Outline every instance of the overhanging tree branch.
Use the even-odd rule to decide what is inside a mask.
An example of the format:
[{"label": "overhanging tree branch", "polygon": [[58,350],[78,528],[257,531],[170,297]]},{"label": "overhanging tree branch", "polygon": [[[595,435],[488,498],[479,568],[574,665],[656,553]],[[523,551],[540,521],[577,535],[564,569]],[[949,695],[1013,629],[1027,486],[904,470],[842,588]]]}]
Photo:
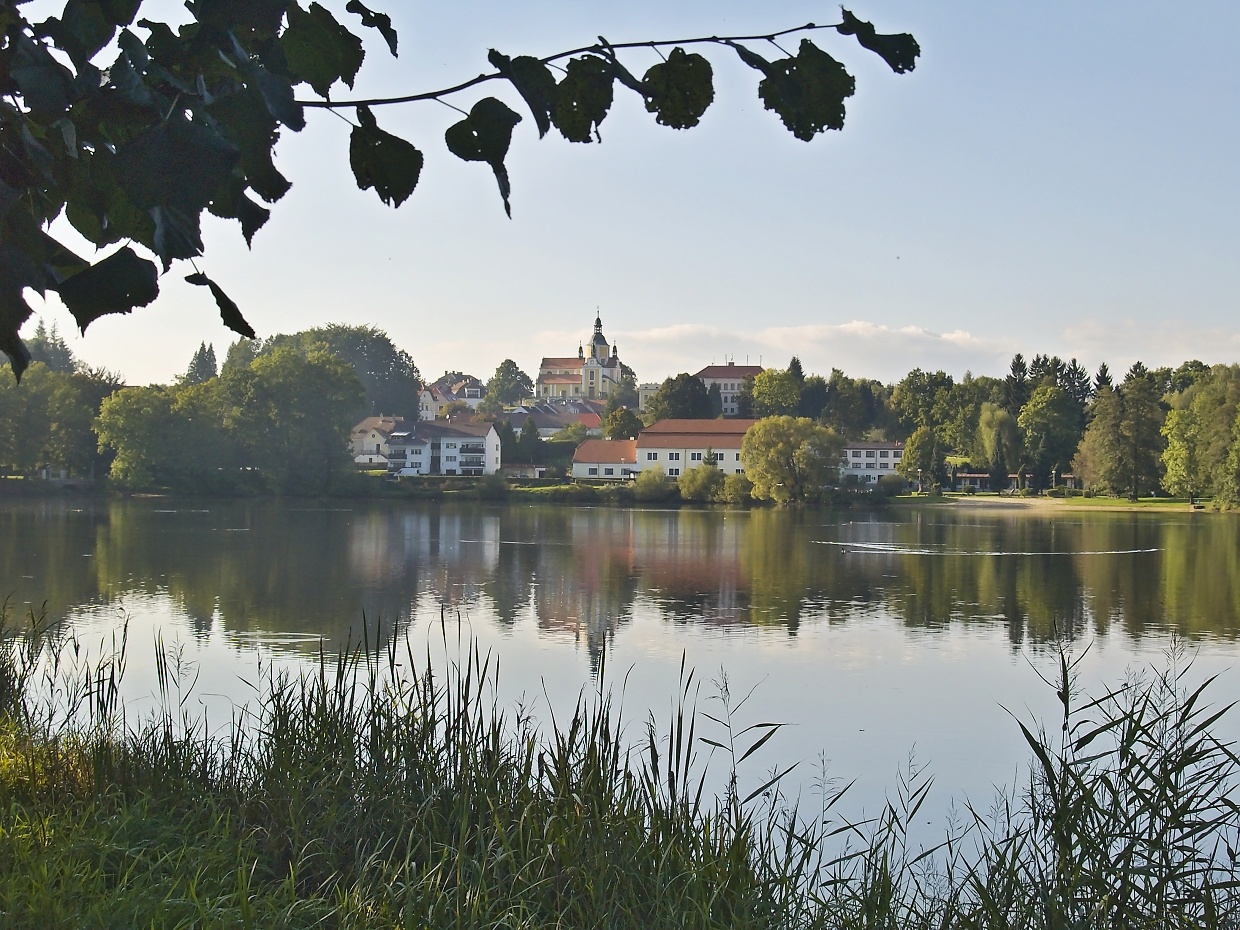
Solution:
[{"label": "overhanging tree branch", "polygon": [[[144,39],[132,30],[143,0],[68,0],[61,17],[32,23],[13,0],[0,0],[0,344],[18,378],[30,360],[18,332],[31,313],[23,292],[59,292],[83,330],[100,315],[130,312],[157,299],[160,268],[203,255],[202,213],[237,220],[248,245],[270,216],[269,209],[292,185],[274,166],[273,152],[283,130],[301,131],[307,109],[355,109],[348,159],[359,189],[373,189],[384,203],[398,206],[411,196],[421,179],[424,156],[415,145],[382,129],[370,108],[445,98],[496,80],[508,80],[524,100],[542,137],[554,126],[569,142],[597,142],[617,84],[639,94],[658,123],[681,130],[695,126],[714,99],[713,70],[706,58],[685,48],[715,44],[733,49],[745,64],[761,73],[757,94],[795,136],[808,141],[827,129],[841,129],[855,81],[842,64],[813,44],[806,34],[834,30],[878,55],[898,74],[912,70],[921,49],[909,34],[883,35],[844,9],[839,24],[798,26],[765,34],[614,43],[604,40],[544,58],[489,53],[493,71],[439,90],[397,96],[335,101],[329,96],[337,83],[352,88],[364,58],[363,41],[317,1],[263,0],[188,3],[192,22],[175,30],[163,21],[136,20]],[[444,144],[457,157],[490,167],[506,210],[511,216],[511,184],[504,161],[521,116],[496,97],[482,97],[445,131]],[[222,288],[196,267],[188,280],[209,289],[226,325],[246,337],[255,332]],[[93,262],[76,255],[47,231],[61,217],[105,255]],[[345,9],[378,32],[394,56],[398,40],[389,18],[351,0]],[[769,61],[747,46],[795,34],[802,36],[797,54]],[[662,59],[638,78],[619,60],[618,51],[657,49]],[[294,90],[304,83],[318,96],[301,100]]]}]

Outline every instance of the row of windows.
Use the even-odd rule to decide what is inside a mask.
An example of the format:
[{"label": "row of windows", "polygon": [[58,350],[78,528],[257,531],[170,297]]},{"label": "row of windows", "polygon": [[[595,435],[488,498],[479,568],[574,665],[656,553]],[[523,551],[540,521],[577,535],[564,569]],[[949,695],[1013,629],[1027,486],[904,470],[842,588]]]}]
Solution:
[{"label": "row of windows", "polygon": [[[615,477],[615,471],[613,467],[604,467],[603,472],[603,477]],[[587,473],[589,477],[599,477],[599,470],[596,466],[587,468]],[[680,468],[669,468],[666,474],[670,477],[678,477],[681,473]],[[629,469],[622,469],[621,474],[626,477],[634,473]],[[734,470],[734,474],[744,474],[743,469],[738,468]]]},{"label": "row of windows", "polygon": [[[681,452],[669,452],[667,455],[668,461],[680,461],[681,457]],[[646,454],[646,461],[657,461],[659,457],[659,452],[648,451]],[[702,461],[704,453],[700,452],[691,452],[689,455],[691,461]],[[724,461],[725,457],[725,453],[717,452],[713,454],[713,461],[718,462]],[[740,452],[734,453],[734,460],[740,462]]]},{"label": "row of windows", "polygon": [[[888,450],[872,450],[866,450],[864,454],[865,458],[893,458],[897,459],[901,457],[901,451],[897,450],[889,452]],[[862,458],[862,451],[858,450],[851,450],[851,458]]]}]

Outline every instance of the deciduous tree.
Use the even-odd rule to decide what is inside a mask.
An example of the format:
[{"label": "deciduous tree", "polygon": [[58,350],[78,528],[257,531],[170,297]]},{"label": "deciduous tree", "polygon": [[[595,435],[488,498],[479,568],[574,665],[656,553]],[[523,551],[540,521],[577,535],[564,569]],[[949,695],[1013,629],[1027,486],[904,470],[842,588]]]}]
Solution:
[{"label": "deciduous tree", "polygon": [[501,362],[487,386],[486,402],[501,407],[514,404],[523,399],[533,396],[534,391],[533,382],[511,359],[506,359]]},{"label": "deciduous tree", "polygon": [[655,422],[666,419],[708,419],[712,417],[711,405],[706,388],[701,380],[689,373],[681,373],[676,376],[667,378],[647,404],[647,415]]},{"label": "deciduous tree", "polygon": [[604,435],[609,439],[617,440],[634,439],[644,427],[642,420],[635,412],[625,407],[620,407],[606,415],[603,423]]},{"label": "deciduous tree", "polygon": [[834,432],[807,418],[778,416],[761,419],[747,431],[742,441],[741,458],[747,476],[753,485],[752,496],[758,499],[769,499],[781,504],[800,503],[817,497],[828,483],[834,480],[843,448],[843,440]]},{"label": "deciduous tree", "polygon": [[788,416],[796,414],[800,399],[801,382],[788,370],[769,369],[757,375],[754,379],[752,390],[753,415],[757,417]]},{"label": "deciduous tree", "polygon": [[1024,435],[1024,447],[1029,470],[1031,486],[1038,491],[1048,487],[1053,479],[1053,473],[1068,470],[1081,438],[1076,407],[1071,397],[1056,385],[1045,383],[1035,389],[1018,416],[1018,423]]}]

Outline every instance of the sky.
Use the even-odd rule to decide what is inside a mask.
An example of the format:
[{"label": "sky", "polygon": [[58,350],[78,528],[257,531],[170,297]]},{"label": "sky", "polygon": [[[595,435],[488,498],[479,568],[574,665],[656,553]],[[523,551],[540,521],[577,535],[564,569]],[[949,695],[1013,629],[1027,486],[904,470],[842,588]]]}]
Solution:
[{"label": "sky", "polygon": [[[1240,3],[876,2],[849,7],[881,32],[912,32],[923,50],[915,72],[897,75],[851,39],[822,31],[814,39],[857,77],[844,129],[806,143],[793,138],[757,98],[758,75],[725,48],[702,49],[715,68],[716,100],[697,128],[683,132],[656,125],[637,96],[620,88],[598,144],[570,144],[553,131],[542,141],[516,92],[498,82],[451,100],[464,109],[491,93],[523,115],[508,158],[514,216],[507,219],[488,166],[458,161],[443,146],[443,132],[460,114],[436,102],[377,109],[378,124],[422,148],[426,161],[418,189],[399,210],[356,188],[347,162],[348,125],[332,113],[312,111],[305,131],[283,137],[276,163],[294,185],[248,251],[236,224],[207,218],[201,267],[232,296],[261,337],[336,322],[379,326],[433,379],[451,368],[487,378],[506,357],[534,376],[541,356],[573,355],[601,314],[605,333],[644,383],[727,359],[783,367],[795,353],[808,373],[843,372],[893,383],[913,368],[1001,375],[1015,352],[1053,354],[1121,372],[1138,358],[1151,367],[1197,358],[1209,363],[1240,361],[1240,72],[1233,61]],[[398,59],[371,33],[356,96],[425,92],[488,70],[486,50],[544,56],[607,38],[613,42],[771,32],[803,23],[839,21],[836,6],[805,2],[529,0],[525,2],[375,0],[401,33]],[[204,340],[222,357],[232,340],[205,289],[187,286],[180,263],[164,276],[159,301],[130,315],[102,318],[82,338],[54,296],[31,304],[86,362],[119,371],[133,384],[171,381]],[[622,59],[639,75],[658,58],[644,50]],[[143,7],[144,16],[177,7],[160,0]],[[339,2],[327,1],[343,22],[356,23]],[[766,58],[783,57],[777,49],[755,45]]]}]

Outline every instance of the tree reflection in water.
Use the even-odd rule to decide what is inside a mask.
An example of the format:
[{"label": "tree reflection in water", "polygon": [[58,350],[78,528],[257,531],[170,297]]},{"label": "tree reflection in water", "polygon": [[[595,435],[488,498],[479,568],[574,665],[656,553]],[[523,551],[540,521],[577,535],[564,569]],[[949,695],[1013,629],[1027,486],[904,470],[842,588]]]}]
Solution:
[{"label": "tree reflection in water", "polygon": [[967,507],[863,513],[697,510],[648,510],[515,505],[160,502],[131,500],[78,504],[59,501],[15,502],[0,509],[0,581],[13,606],[43,604],[54,618],[137,595],[167,597],[195,636],[219,628],[229,635],[260,638],[294,633],[338,643],[356,635],[364,611],[372,648],[382,648],[396,628],[429,610],[509,629],[530,621],[545,638],[571,639],[587,651],[594,669],[619,631],[641,610],[670,623],[729,629],[763,627],[794,634],[805,623],[843,623],[858,617],[889,617],[910,629],[944,631],[958,625],[1003,624],[1013,646],[1120,632],[1133,638],[1174,629],[1188,638],[1234,638],[1240,610],[1240,526],[1232,516],[1204,514],[1014,513]]}]

